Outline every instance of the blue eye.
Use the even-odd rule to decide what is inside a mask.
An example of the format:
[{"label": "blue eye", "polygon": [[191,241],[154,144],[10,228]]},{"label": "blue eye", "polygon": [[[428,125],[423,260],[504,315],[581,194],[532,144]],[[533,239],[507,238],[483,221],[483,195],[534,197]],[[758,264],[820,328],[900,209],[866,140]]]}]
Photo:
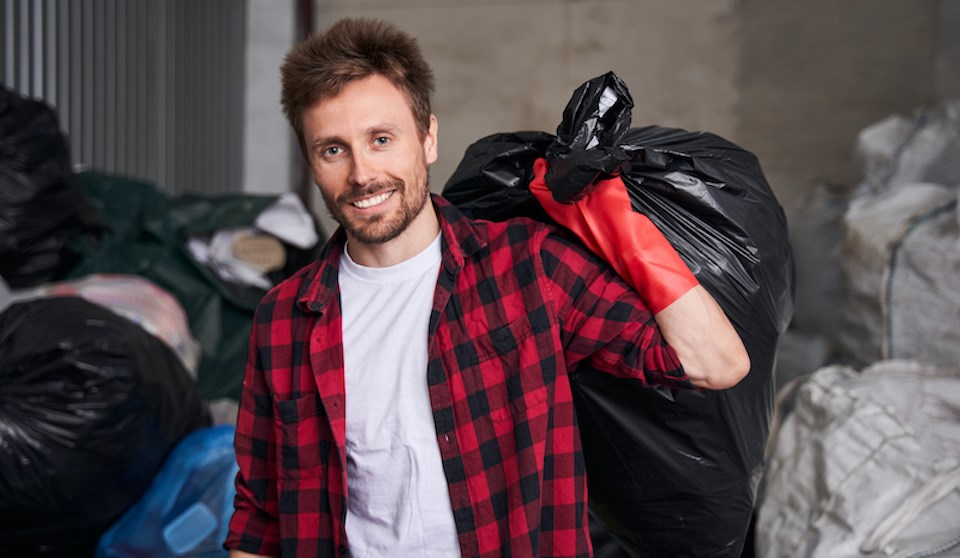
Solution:
[{"label": "blue eye", "polygon": [[390,138],[386,137],[379,137],[375,139],[375,142],[379,145],[385,145],[391,141]]},{"label": "blue eye", "polygon": [[334,156],[342,152],[342,148],[337,146],[333,146],[327,148],[323,150],[323,156]]}]

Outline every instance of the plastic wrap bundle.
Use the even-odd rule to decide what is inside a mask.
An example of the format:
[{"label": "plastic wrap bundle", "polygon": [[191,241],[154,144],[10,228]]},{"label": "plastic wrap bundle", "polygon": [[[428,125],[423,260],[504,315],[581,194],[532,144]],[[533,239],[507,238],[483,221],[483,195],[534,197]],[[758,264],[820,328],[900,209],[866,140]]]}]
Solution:
[{"label": "plastic wrap bundle", "polygon": [[82,194],[73,182],[66,137],[60,131],[56,113],[48,106],[40,102],[23,98],[11,90],[0,87],[0,274],[13,289],[25,288],[63,277],[76,261],[76,255],[68,248],[71,237],[82,230],[93,227],[94,221]]},{"label": "plastic wrap bundle", "polygon": [[828,366],[783,388],[780,397],[794,399],[791,413],[775,425],[779,433],[772,438],[768,473],[757,522],[757,555],[772,558],[864,558],[955,557],[960,555],[960,418],[960,370],[955,366],[942,368],[911,360],[880,361],[860,371],[844,366]]},{"label": "plastic wrap bundle", "polygon": [[227,556],[227,552],[221,546],[226,537],[235,494],[234,478],[238,469],[233,444],[235,429],[231,424],[196,431],[182,440],[170,455],[143,498],[128,510],[101,539],[96,554],[97,558],[136,558],[146,556],[154,558],[173,558],[182,556],[207,557]]},{"label": "plastic wrap bundle", "polygon": [[64,297],[14,304],[0,315],[0,430],[3,434],[0,457],[0,547],[11,556],[91,556],[100,535],[147,489],[169,451],[187,434],[210,423],[207,411],[195,384],[176,355],[166,344],[125,318],[84,299]]},{"label": "plastic wrap bundle", "polygon": [[629,129],[632,100],[622,82],[611,73],[587,82],[572,96],[555,139],[538,131],[500,134],[482,139],[468,149],[461,164],[444,189],[444,195],[471,217],[499,220],[516,216],[547,219],[527,189],[533,160],[545,156],[549,164],[547,185],[559,201],[576,200],[598,179],[617,173],[623,177],[634,209],[650,217],[706,288],[716,299],[741,335],[751,360],[750,374],[736,387],[723,391],[668,392],[582,368],[571,377],[587,466],[591,511],[630,554],[638,556],[739,556],[747,534],[762,469],[773,399],[772,373],[778,336],[785,330],[793,311],[793,270],[785,217],[754,155],[713,134],[655,127]]},{"label": "plastic wrap bundle", "polygon": [[142,327],[148,332],[167,343],[179,357],[192,377],[196,377],[200,355],[198,342],[192,336],[184,309],[172,295],[149,280],[133,275],[92,274],[74,281],[48,283],[35,288],[18,291],[11,296],[16,300],[27,300],[46,297],[79,297],[106,307]]}]

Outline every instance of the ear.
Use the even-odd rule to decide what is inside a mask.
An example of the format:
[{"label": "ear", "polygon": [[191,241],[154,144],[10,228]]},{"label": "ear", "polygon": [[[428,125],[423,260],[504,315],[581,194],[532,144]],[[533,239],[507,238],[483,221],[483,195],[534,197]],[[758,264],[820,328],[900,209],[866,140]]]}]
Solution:
[{"label": "ear", "polygon": [[435,115],[430,115],[430,123],[423,140],[423,145],[424,153],[427,165],[431,165],[437,161],[438,157],[438,147],[437,143],[438,135],[438,122]]}]

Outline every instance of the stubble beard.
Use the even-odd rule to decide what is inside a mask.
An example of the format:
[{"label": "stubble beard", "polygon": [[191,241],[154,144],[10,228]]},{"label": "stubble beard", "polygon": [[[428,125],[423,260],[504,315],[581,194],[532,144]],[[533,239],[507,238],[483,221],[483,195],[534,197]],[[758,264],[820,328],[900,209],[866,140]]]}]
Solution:
[{"label": "stubble beard", "polygon": [[[403,233],[424,209],[429,199],[429,175],[425,169],[414,177],[415,183],[412,188],[408,188],[406,182],[398,178],[368,184],[361,189],[346,193],[333,200],[324,195],[324,202],[332,218],[342,225],[352,239],[363,244],[381,244],[391,241]],[[364,197],[391,189],[395,191],[393,196],[400,196],[400,206],[398,211],[387,214],[379,214],[369,218],[351,219],[342,208],[359,197]]]}]

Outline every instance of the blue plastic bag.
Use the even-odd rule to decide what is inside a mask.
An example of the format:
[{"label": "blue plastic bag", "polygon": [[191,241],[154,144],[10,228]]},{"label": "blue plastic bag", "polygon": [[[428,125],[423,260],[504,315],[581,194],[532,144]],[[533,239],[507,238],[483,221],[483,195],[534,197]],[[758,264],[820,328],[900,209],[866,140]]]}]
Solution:
[{"label": "blue plastic bag", "polygon": [[227,552],[221,546],[226,537],[235,494],[234,479],[238,469],[233,444],[235,429],[231,424],[197,430],[183,439],[172,452],[144,496],[121,517],[101,538],[96,553],[97,558],[171,557],[216,557],[227,556]]}]

